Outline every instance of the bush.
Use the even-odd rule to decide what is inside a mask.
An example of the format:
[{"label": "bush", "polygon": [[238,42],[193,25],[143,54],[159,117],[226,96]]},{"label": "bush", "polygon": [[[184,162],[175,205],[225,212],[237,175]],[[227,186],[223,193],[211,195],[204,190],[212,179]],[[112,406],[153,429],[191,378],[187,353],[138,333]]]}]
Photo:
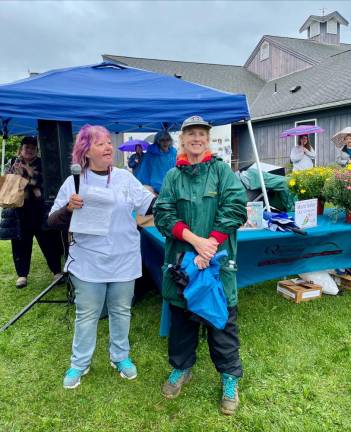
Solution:
[{"label": "bush", "polygon": [[323,195],[325,200],[331,203],[336,207],[341,209],[345,209],[348,213],[351,211],[351,165],[349,165],[345,168],[339,169],[335,169],[331,177],[327,179],[324,186]]},{"label": "bush", "polygon": [[295,171],[290,174],[288,183],[290,191],[300,200],[316,198],[324,199],[323,191],[326,180],[332,177],[334,172],[333,168],[329,167],[314,167],[309,169],[299,171]]}]

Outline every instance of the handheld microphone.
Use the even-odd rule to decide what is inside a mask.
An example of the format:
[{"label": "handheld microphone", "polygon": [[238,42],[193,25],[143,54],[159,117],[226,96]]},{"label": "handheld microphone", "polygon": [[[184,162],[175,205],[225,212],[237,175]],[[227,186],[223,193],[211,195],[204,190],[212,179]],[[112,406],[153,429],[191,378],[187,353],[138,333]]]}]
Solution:
[{"label": "handheld microphone", "polygon": [[81,171],[81,166],[78,164],[72,164],[71,167],[71,174],[72,174],[74,179],[75,189],[76,194],[79,194],[80,177]]}]

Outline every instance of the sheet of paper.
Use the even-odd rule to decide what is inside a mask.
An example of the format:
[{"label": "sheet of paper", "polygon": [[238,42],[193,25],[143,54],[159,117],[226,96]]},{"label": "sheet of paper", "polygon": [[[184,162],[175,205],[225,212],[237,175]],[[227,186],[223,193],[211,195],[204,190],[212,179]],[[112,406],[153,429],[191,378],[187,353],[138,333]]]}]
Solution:
[{"label": "sheet of paper", "polygon": [[295,223],[301,228],[308,228],[317,226],[317,199],[308,199],[310,200],[295,201]]},{"label": "sheet of paper", "polygon": [[108,188],[103,188],[86,185],[81,185],[79,193],[85,203],[82,208],[73,211],[70,227],[70,232],[97,235],[107,235],[111,223],[114,201],[113,191]]}]

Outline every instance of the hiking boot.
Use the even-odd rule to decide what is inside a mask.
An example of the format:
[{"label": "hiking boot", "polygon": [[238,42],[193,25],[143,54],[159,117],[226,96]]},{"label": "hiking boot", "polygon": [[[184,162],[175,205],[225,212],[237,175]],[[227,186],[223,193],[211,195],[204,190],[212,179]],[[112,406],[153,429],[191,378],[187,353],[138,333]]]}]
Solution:
[{"label": "hiking boot", "polygon": [[185,369],[183,370],[174,368],[169,376],[167,380],[163,385],[161,389],[162,395],[168,399],[174,399],[179,395],[181,391],[182,385],[187,383],[191,380],[192,376],[191,369]]},{"label": "hiking boot", "polygon": [[222,379],[223,393],[220,405],[220,412],[226,415],[232,415],[235,411],[238,406],[239,402],[238,394],[237,377],[235,376],[224,373],[221,374]]},{"label": "hiking boot", "polygon": [[130,358],[117,362],[112,362],[111,360],[111,366],[116,369],[117,369],[120,374],[121,377],[130,380],[135,379],[137,376],[137,369]]},{"label": "hiking boot", "polygon": [[63,386],[66,389],[73,389],[79,386],[80,384],[80,378],[85,375],[89,372],[90,368],[89,367],[84,370],[80,370],[75,368],[69,368],[66,372],[64,377]]},{"label": "hiking boot", "polygon": [[25,277],[19,277],[16,282],[16,288],[20,289],[25,287],[26,285],[27,287],[27,278]]}]

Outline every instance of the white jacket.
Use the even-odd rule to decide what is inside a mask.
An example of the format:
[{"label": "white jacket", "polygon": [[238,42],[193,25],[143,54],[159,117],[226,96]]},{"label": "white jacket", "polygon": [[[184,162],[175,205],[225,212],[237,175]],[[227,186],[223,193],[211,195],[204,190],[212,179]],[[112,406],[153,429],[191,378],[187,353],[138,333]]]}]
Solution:
[{"label": "white jacket", "polygon": [[293,171],[308,169],[313,167],[313,162],[311,161],[315,159],[315,152],[313,148],[310,149],[312,150],[305,149],[301,146],[296,146],[292,148],[290,156],[291,161],[293,164]]},{"label": "white jacket", "polygon": [[342,148],[344,149],[338,150],[339,152],[338,156],[336,157],[336,161],[339,165],[344,166],[350,163],[351,156],[345,151],[344,150],[345,147]]}]

